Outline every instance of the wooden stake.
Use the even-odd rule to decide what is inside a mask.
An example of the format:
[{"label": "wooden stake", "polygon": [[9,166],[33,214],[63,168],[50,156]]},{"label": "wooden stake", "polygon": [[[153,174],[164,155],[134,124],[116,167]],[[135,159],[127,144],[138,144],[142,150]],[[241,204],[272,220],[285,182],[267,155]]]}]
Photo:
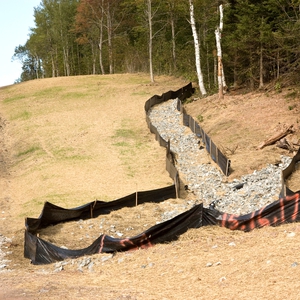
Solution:
[{"label": "wooden stake", "polygon": [[178,173],[176,173],[175,180],[174,181],[175,185],[176,199],[178,199],[178,194],[177,183]]},{"label": "wooden stake", "polygon": [[93,204],[93,205],[90,206],[90,210],[91,218],[93,218],[93,210],[96,204],[97,200],[95,200]]},{"label": "wooden stake", "polygon": [[138,204],[138,197],[137,184],[136,185],[136,207]]}]

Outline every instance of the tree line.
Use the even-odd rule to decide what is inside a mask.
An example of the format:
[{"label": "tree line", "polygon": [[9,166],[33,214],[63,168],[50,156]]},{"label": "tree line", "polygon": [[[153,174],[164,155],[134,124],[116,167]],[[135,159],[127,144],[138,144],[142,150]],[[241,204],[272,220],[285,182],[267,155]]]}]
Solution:
[{"label": "tree line", "polygon": [[[35,27],[30,29],[29,37],[26,43],[15,48],[13,58],[22,61],[22,73],[19,82],[38,78],[77,75],[148,72],[154,82],[154,76],[164,74],[182,76],[193,81],[197,81],[195,50],[199,50],[204,84],[209,93],[218,90],[218,62],[215,32],[219,25],[219,6],[223,7],[223,26],[221,34],[223,72],[228,85],[235,87],[246,86],[252,89],[263,88],[266,83],[279,81],[283,78],[295,78],[300,69],[300,0],[192,0],[42,0],[39,6],[34,9]],[[191,4],[193,9],[195,27],[191,28]],[[198,45],[195,46],[194,32],[197,34]]]}]

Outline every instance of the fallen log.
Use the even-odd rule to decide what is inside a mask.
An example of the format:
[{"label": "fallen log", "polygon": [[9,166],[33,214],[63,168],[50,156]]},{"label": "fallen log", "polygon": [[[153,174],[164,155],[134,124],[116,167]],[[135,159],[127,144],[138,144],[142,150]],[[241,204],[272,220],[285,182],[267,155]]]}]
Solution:
[{"label": "fallen log", "polygon": [[257,147],[258,150],[262,149],[267,146],[276,143],[276,142],[294,131],[293,129],[293,125],[291,125],[287,128],[285,128],[278,132],[274,135],[262,143]]}]

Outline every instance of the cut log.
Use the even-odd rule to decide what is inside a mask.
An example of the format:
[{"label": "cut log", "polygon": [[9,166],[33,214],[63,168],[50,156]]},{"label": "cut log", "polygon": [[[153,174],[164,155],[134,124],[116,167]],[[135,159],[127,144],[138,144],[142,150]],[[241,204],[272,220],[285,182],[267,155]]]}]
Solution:
[{"label": "cut log", "polygon": [[293,125],[291,125],[287,128],[283,129],[274,135],[273,136],[262,143],[257,147],[258,151],[259,149],[263,149],[266,146],[271,145],[275,143],[279,140],[286,136],[287,135],[293,132]]}]

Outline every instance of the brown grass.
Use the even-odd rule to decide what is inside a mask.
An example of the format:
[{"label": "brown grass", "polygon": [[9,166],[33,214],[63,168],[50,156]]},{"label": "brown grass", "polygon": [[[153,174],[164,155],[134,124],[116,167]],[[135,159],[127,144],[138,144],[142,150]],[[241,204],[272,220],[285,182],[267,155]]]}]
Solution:
[{"label": "brown grass", "polygon": [[[158,245],[149,249],[111,255],[101,254],[92,256],[93,268],[79,267],[80,259],[70,261],[61,272],[54,272],[56,265],[34,266],[23,256],[24,217],[39,217],[44,201],[70,208],[98,199],[109,201],[136,191],[153,189],[169,185],[171,181],[165,169],[165,150],[159,146],[149,131],[145,122],[144,103],[150,96],[183,86],[186,82],[176,78],[158,77],[155,85],[149,85],[147,74],[131,75],[91,76],[37,80],[0,89],[0,112],[2,121],[7,120],[0,139],[1,147],[0,208],[0,233],[14,240],[7,250],[12,252],[9,272],[0,273],[0,299],[204,299],[298,299],[300,267],[299,247],[300,225],[296,223],[273,228],[269,227],[247,233],[232,231],[217,227],[207,227],[189,231],[173,243]],[[278,123],[297,123],[298,117],[297,105],[291,110],[283,94],[267,96],[263,94],[235,95],[229,93],[221,103],[213,96],[187,105],[188,112],[195,117],[202,114],[203,118],[201,125],[218,146],[228,150],[234,171],[228,180],[279,160],[281,154],[292,154],[273,146],[257,151],[256,146],[269,136]],[[76,249],[87,246],[102,233],[114,235],[116,231],[124,232],[129,236],[135,235],[155,224],[163,212],[171,209],[173,203],[184,203],[185,199],[171,199],[162,204],[147,204],[133,208],[125,208],[108,215],[80,223],[74,222],[49,227],[41,233],[42,237],[58,245]]]}]

